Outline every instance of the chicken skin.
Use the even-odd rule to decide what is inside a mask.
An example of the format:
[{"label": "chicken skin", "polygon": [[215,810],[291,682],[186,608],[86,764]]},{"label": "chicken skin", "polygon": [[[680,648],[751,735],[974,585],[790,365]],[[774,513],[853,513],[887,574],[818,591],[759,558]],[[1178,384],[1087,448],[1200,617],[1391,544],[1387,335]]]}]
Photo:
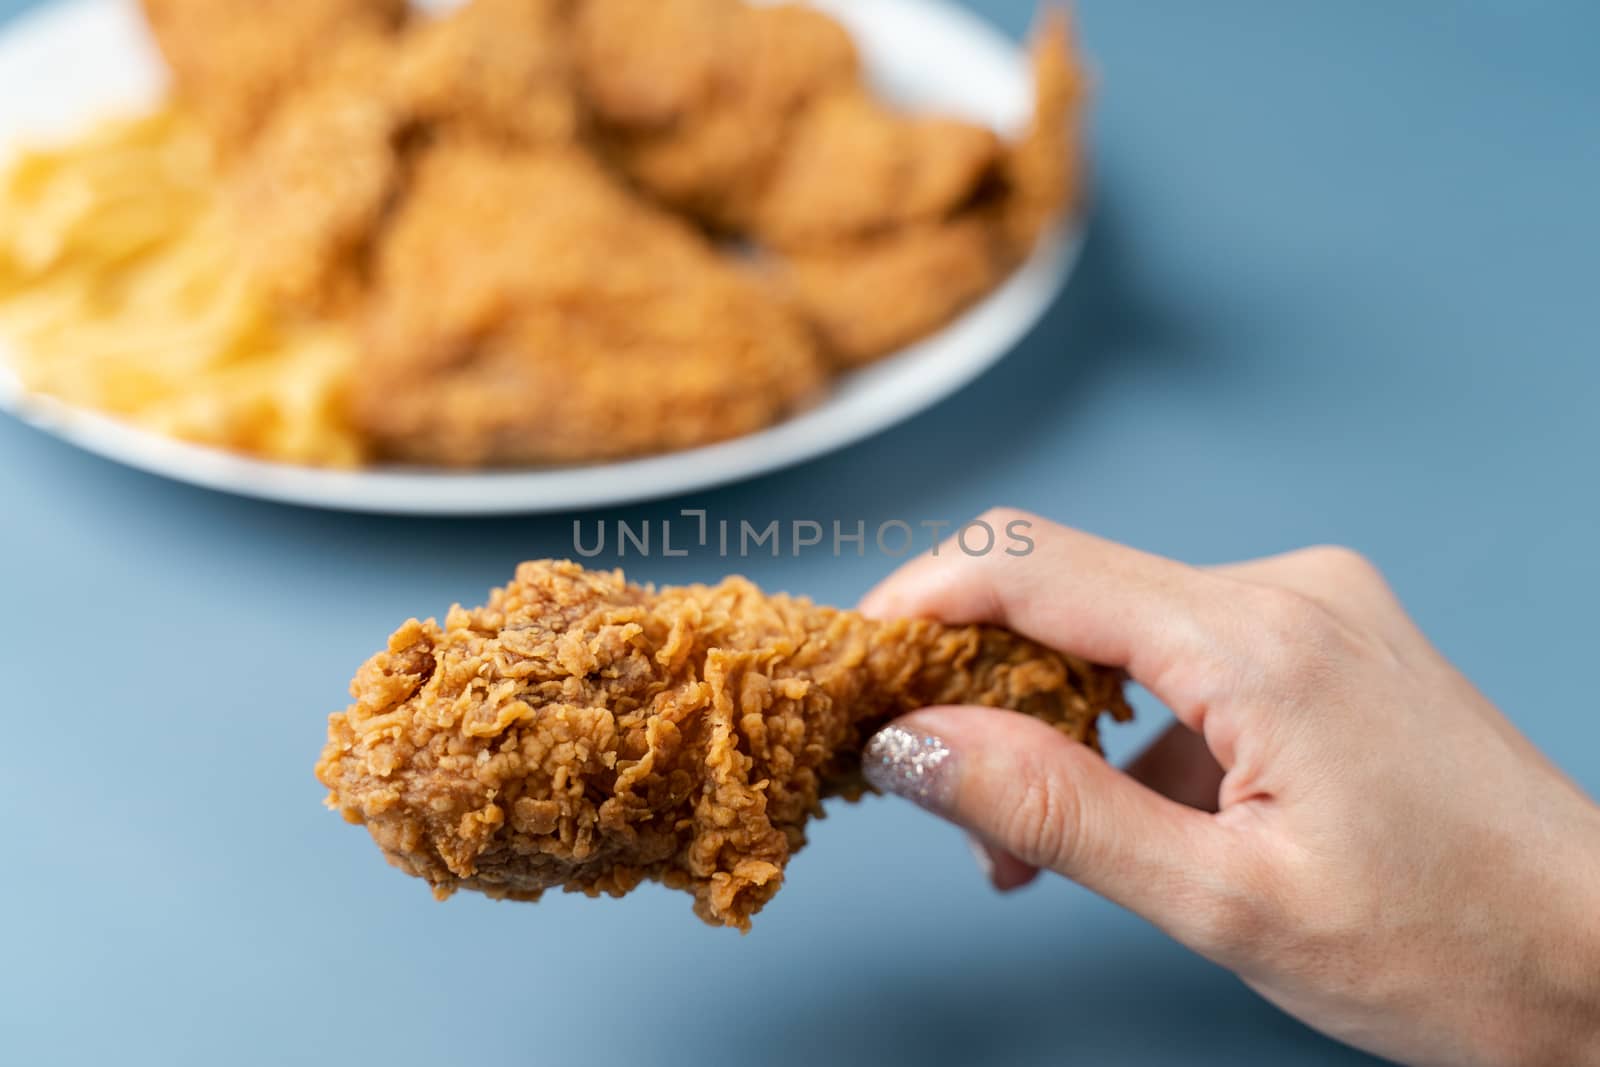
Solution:
[{"label": "chicken skin", "polygon": [[513,581],[476,609],[452,608],[444,625],[410,620],[356,674],[349,708],[333,715],[316,776],[330,791],[329,806],[366,827],[392,864],[429,882],[440,899],[463,887],[499,898],[535,900],[548,888],[621,896],[647,878],[689,892],[703,921],[743,929],[781,885],[786,862],[805,842],[805,826],[826,796],[864,793],[858,760],[866,738],[894,716],[931,703],[977,703],[1035,715],[1084,743],[1096,746],[1098,716],[1128,717],[1120,673],[1061,655],[1000,629],[909,620],[881,622],[788,596],[767,595],[739,577],[711,586],[654,588],[626,583],[620,572],[591,572],[567,561],[522,563]]}]

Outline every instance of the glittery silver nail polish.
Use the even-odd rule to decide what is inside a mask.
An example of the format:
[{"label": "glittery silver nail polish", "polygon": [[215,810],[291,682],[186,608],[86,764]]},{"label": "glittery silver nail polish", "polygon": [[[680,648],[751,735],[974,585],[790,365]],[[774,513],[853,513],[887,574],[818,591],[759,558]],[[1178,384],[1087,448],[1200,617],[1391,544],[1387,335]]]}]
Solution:
[{"label": "glittery silver nail polish", "polygon": [[863,753],[862,768],[865,779],[877,789],[904,797],[931,811],[942,812],[948,809],[953,785],[950,748],[940,738],[892,725],[881,730],[870,739]]}]

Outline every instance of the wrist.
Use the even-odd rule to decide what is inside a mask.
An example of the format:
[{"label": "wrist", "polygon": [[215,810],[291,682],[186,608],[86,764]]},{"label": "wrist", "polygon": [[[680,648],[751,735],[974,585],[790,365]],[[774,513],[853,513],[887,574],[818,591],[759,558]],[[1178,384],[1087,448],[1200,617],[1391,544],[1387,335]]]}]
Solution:
[{"label": "wrist", "polygon": [[1457,1032],[1467,1037],[1470,1062],[1488,1067],[1561,1067],[1581,1063],[1600,1063],[1600,808],[1591,808],[1577,822],[1577,832],[1558,831],[1542,842],[1524,842],[1516,861],[1509,863],[1490,911],[1494,932],[1481,925],[1483,947],[1496,946],[1478,960],[1477,994],[1456,1005]]},{"label": "wrist", "polygon": [[1574,966],[1571,972],[1574,1026],[1573,1046],[1563,1063],[1600,1063],[1600,806],[1590,805],[1590,830],[1585,843],[1580,845],[1579,871],[1573,885],[1580,891],[1573,918]]},{"label": "wrist", "polygon": [[[1587,830],[1573,836],[1572,864],[1551,862],[1549,922],[1541,924],[1546,933],[1536,960],[1538,978],[1533,996],[1538,1006],[1532,1025],[1523,1031],[1527,1041],[1517,1062],[1537,1066],[1600,1063],[1600,807],[1589,806],[1583,823]],[[1540,908],[1537,897],[1526,903],[1529,909]]]}]

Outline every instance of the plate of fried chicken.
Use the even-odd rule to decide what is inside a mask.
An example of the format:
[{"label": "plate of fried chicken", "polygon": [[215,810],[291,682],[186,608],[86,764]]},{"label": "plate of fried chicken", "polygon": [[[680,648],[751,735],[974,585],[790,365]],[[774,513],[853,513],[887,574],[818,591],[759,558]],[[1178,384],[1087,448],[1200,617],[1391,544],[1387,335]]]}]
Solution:
[{"label": "plate of fried chicken", "polygon": [[1041,317],[1067,278],[1077,251],[1084,79],[1059,12],[1041,18],[1030,51],[945,0],[819,0],[805,4],[707,0],[479,0],[408,7],[404,0],[143,0],[66,0],[15,22],[0,39],[0,153],[30,138],[60,136],[100,113],[172,100],[204,131],[236,229],[239,261],[285,313],[340,324],[357,350],[346,404],[371,461],[349,470],[301,466],[173,438],[20,387],[0,370],[0,405],[90,451],[179,480],[230,492],[314,506],[392,513],[477,514],[563,510],[664,496],[771,472],[864,439],[951,395],[1005,355]]}]

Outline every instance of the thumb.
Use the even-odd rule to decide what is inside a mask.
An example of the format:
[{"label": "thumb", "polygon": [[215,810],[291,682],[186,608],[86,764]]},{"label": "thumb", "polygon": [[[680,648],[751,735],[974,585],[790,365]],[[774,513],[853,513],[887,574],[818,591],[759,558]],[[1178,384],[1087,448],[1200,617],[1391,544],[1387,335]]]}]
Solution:
[{"label": "thumb", "polygon": [[1116,770],[1094,751],[1036,719],[1018,713],[983,707],[938,707],[918,711],[895,721],[872,737],[863,754],[863,776],[877,789],[906,797],[1031,865],[1051,869],[1130,909],[1192,944],[1205,939],[1207,917],[1239,891],[1229,877],[1236,834],[1210,815],[1167,799]]}]

